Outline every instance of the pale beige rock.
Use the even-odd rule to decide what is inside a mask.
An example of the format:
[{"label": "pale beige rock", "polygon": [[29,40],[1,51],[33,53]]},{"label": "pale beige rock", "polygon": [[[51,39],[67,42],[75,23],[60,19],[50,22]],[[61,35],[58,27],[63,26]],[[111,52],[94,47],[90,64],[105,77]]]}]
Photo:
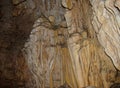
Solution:
[{"label": "pale beige rock", "polygon": [[[67,41],[65,38],[65,34],[67,30],[68,29],[60,28],[60,29],[55,31],[46,26],[48,22],[44,22],[41,17],[35,22],[34,27],[34,28],[31,32],[29,40],[25,43],[24,50],[23,49],[25,55],[26,61],[33,77],[33,80],[35,80],[36,84],[34,84],[37,88],[50,87],[50,88],[57,87],[61,85],[65,82],[70,85],[74,88],[76,88],[76,85],[74,77],[72,70],[71,62],[68,50],[66,44],[67,46]],[[35,26],[38,22],[40,24],[36,26]],[[51,26],[53,26],[52,24]]]},{"label": "pale beige rock", "polygon": [[[95,86],[97,88],[110,88],[110,84],[111,85],[116,82],[119,82],[119,75],[116,70],[115,67],[120,68],[119,54],[120,48],[120,32],[119,27],[120,27],[119,4],[119,0],[91,0],[88,2],[90,0],[67,0],[63,0],[62,3],[66,10],[65,16],[66,22],[62,21],[64,22],[58,23],[57,28],[54,24],[59,15],[54,9],[49,13],[46,12],[49,10],[45,10],[45,9],[50,9],[50,7],[49,6],[45,8],[45,5],[40,5],[44,7],[45,12],[44,14],[51,16],[49,17],[44,18],[46,19],[40,18],[36,21],[35,22],[33,26],[34,28],[31,33],[28,42],[26,42],[25,47],[26,54],[25,55],[27,63],[32,75],[33,75],[33,79],[37,82],[36,83],[37,88],[50,87],[50,88],[57,87],[64,84],[65,82],[73,88],[80,88],[85,87],[91,85]],[[55,1],[59,3],[56,5],[54,6],[61,5],[59,0]],[[54,14],[52,17],[50,13]],[[45,3],[49,4],[49,1]],[[74,1],[74,7],[73,5],[73,1]]]},{"label": "pale beige rock", "polygon": [[66,28],[67,28],[67,24],[66,21],[62,21],[60,24],[61,27]]},{"label": "pale beige rock", "polygon": [[[105,18],[110,19],[109,16],[105,15],[108,13],[102,13],[99,11],[105,11],[104,8],[103,2],[101,0],[101,2],[96,0],[92,1],[92,0],[90,1],[95,3],[97,4],[94,4],[95,11],[93,13],[97,15],[97,19],[96,17],[93,17],[94,20],[97,21],[99,20],[100,23],[93,21],[94,24],[93,25],[89,22],[93,22],[90,20],[92,19],[90,15],[88,13],[92,14],[90,4],[87,0],[85,0],[80,2],[83,4],[75,4],[75,8],[74,6],[71,10],[66,10],[66,12],[65,17],[67,22],[68,30],[69,35],[71,35],[68,39],[68,46],[71,57],[72,64],[73,68],[73,72],[75,73],[75,77],[78,88],[81,88],[90,85],[96,86],[98,88],[109,88],[112,83],[109,78],[109,77],[113,80],[115,81],[115,77],[116,70],[113,65],[109,57],[107,57],[106,53],[105,53],[103,48],[100,45],[95,37],[96,35],[94,34],[94,30],[98,33],[98,37],[102,37],[100,43],[104,43],[105,44],[107,40],[107,38],[105,37],[109,30],[107,30],[104,34],[104,30],[100,30],[98,29],[102,27],[106,29],[110,27],[106,26],[103,27],[103,25],[109,24]],[[81,3],[78,1],[76,1],[76,3]],[[86,20],[85,23],[82,19]],[[99,36],[99,33],[103,34]],[[90,39],[90,36],[94,36],[93,38],[91,37]],[[83,13],[81,16],[80,12]],[[99,4],[101,6],[96,6]],[[103,22],[105,23],[103,24],[99,24],[102,23]],[[93,30],[93,29],[92,25],[95,29]],[[83,5],[83,8],[80,6]],[[82,31],[84,30],[85,32]],[[113,55],[115,56],[114,53]],[[88,31],[85,31],[86,30]]]},{"label": "pale beige rock", "polygon": [[84,30],[81,34],[83,38],[87,38],[87,32],[85,31]]},{"label": "pale beige rock", "polygon": [[[98,25],[94,25],[94,29],[96,30],[98,39],[101,44],[104,48],[107,55],[110,56],[113,62],[116,67],[116,68],[120,70],[120,53],[119,55],[120,49],[120,28],[119,30],[120,26],[120,13],[118,9],[119,9],[119,2],[120,4],[119,0],[110,0],[106,1],[96,0],[91,0],[91,2],[93,6],[94,16],[93,14],[94,18],[97,17],[97,20],[93,19],[93,24],[95,24],[95,23],[102,26],[98,27],[96,26]],[[98,8],[95,7],[100,7]],[[94,2],[94,6],[93,4]]]},{"label": "pale beige rock", "polygon": [[72,1],[73,0],[62,0],[62,4],[65,8],[72,9],[73,6]]},{"label": "pale beige rock", "polygon": [[49,20],[51,23],[55,23],[55,17],[53,16],[49,16]]},{"label": "pale beige rock", "polygon": [[115,1],[115,5],[120,11],[120,1],[118,0]]},{"label": "pale beige rock", "polygon": [[94,86],[89,86],[87,87],[83,87],[86,88],[97,88]]}]

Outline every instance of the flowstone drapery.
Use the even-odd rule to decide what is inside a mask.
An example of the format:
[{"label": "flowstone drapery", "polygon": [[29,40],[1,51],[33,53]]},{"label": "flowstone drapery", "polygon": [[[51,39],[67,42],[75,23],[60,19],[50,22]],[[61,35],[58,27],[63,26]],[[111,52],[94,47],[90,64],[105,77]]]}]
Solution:
[{"label": "flowstone drapery", "polygon": [[[24,52],[29,69],[31,72],[32,76],[32,80],[35,80],[35,83],[34,83],[32,88],[37,86],[37,88],[44,88],[51,87],[49,88],[58,87],[61,85],[67,85],[72,88],[80,88],[89,86],[93,86],[99,88],[108,88],[113,84],[117,82],[119,82],[119,72],[115,68],[119,69],[119,29],[119,25],[116,25],[120,23],[118,22],[120,21],[115,18],[116,16],[119,20],[119,16],[115,15],[115,17],[111,15],[114,14],[119,14],[119,1],[116,1],[115,4],[116,11],[111,12],[111,6],[110,2],[104,1],[100,1],[100,3],[98,4],[93,5],[94,3],[98,3],[97,1],[79,0],[62,0],[62,4],[65,10],[66,10],[64,14],[65,18],[65,20],[60,22],[61,23],[57,23],[56,19],[57,20],[55,16],[51,16],[47,17],[47,16],[43,14],[34,24],[33,27],[34,28],[31,33],[29,38],[25,45]],[[110,21],[114,23],[110,27],[109,25]],[[106,8],[103,8],[105,4]],[[109,26],[110,28],[109,32],[108,30]],[[116,36],[111,36],[114,34]],[[112,48],[112,47],[116,47],[117,48]],[[109,42],[113,41],[113,43]],[[96,8],[99,7],[100,5],[100,8]],[[115,30],[112,29],[115,28]],[[103,16],[105,15],[106,17]],[[110,18],[109,20],[107,19]]]},{"label": "flowstone drapery", "polygon": [[76,86],[73,75],[72,68],[70,64],[71,63],[69,53],[67,47],[66,39],[67,37],[67,31],[65,22],[63,22],[59,25],[53,25],[54,22],[50,22],[53,21],[54,17],[51,17],[50,15],[49,19],[42,17],[37,20],[33,26],[34,28],[31,33],[30,35],[30,39],[26,42],[24,50],[23,49],[26,59],[29,69],[31,72],[36,84],[33,84],[33,88],[36,86],[38,88],[42,88],[51,87],[49,88],[57,87],[64,84],[67,85]]}]

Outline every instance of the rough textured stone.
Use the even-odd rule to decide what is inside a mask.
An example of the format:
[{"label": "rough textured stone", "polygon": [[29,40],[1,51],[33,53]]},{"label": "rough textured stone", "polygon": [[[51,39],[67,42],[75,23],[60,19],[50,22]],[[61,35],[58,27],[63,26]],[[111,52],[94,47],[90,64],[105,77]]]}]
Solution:
[{"label": "rough textured stone", "polygon": [[[70,70],[72,70],[72,68],[69,69],[68,67],[71,66],[68,64],[72,62],[68,61],[70,60],[69,51],[68,53],[67,47],[67,43],[66,36],[67,38],[66,32],[67,32],[65,28],[53,27],[57,25],[52,25],[46,26],[46,25],[51,23],[48,23],[50,22],[52,22],[47,20],[40,23],[39,22],[39,26],[35,26],[30,35],[30,39],[28,41],[25,45],[24,52],[25,52],[26,60],[28,64],[28,66],[30,70],[33,75],[33,79],[37,83],[30,87],[33,88],[34,88],[35,85],[38,87],[36,88],[40,88],[44,86],[45,88],[50,87],[50,88],[57,87],[61,85],[66,81],[69,81],[68,83],[70,84],[75,82],[71,82],[74,80],[68,80],[71,79],[72,75],[71,73],[66,73]],[[39,18],[40,20],[44,19],[43,20],[47,18]],[[71,76],[69,79],[68,76]],[[37,20],[38,21],[34,23],[36,23],[39,21]],[[76,84],[72,85],[74,86]]]},{"label": "rough textured stone", "polygon": [[119,31],[120,23],[120,0],[1,0],[0,3],[0,88],[94,88],[94,86],[97,88],[102,88],[119,87],[120,79],[120,70],[119,72],[120,66],[119,62],[120,57],[119,53],[120,49],[120,29]]},{"label": "rough textured stone", "polygon": [[72,9],[73,5],[72,0],[62,0],[62,4],[65,8]]},{"label": "rough textured stone", "polygon": [[120,53],[119,55],[120,49],[120,14],[119,5],[120,1],[116,0],[103,1],[101,0],[91,0],[92,7],[94,12],[93,17],[94,15],[93,19],[92,23],[93,23],[95,31],[96,31],[98,39],[101,45],[103,46],[106,53],[112,60],[116,68],[120,70]]},{"label": "rough textured stone", "polygon": [[[109,24],[109,28],[106,24],[111,23],[106,21],[108,21],[108,19],[104,19],[99,11],[103,11],[104,5],[99,8],[98,6],[102,5],[103,4],[99,3],[100,1],[94,0],[92,3],[94,2],[93,8],[90,6],[90,2],[89,2],[86,0],[83,1],[79,0],[77,1],[76,1],[75,5],[71,10],[67,10],[65,15],[67,23],[68,29],[68,31],[70,36],[68,39],[68,44],[69,50],[71,57],[72,64],[74,73],[75,73],[75,77],[77,81],[78,88],[84,87],[86,86],[93,85],[99,88],[109,88],[112,83],[116,81],[115,78],[116,80],[115,76],[116,70],[110,59],[110,57],[109,59],[104,51],[104,48],[101,47],[101,43],[106,43],[107,39],[111,41],[114,41],[111,39],[104,37],[108,35],[104,35],[103,30],[102,31],[100,36],[99,32],[98,34],[97,31],[99,31],[98,27],[95,27],[98,25],[101,29],[99,22],[104,21],[103,25],[105,26],[103,28],[105,31],[105,27],[108,30],[108,27],[110,30],[110,26]],[[93,14],[94,16],[94,17],[98,16],[97,22],[93,20],[94,23],[97,23],[92,25],[92,10],[93,9],[93,12],[95,8],[96,13]],[[119,40],[120,40],[118,35],[119,33],[119,31],[115,31],[117,32],[118,32],[116,39],[118,39],[114,42],[118,42],[116,46],[118,46],[117,48],[119,51]],[[115,57],[117,56],[119,52],[118,53],[116,52],[117,55],[113,54],[115,52],[112,50],[109,52]],[[100,38],[100,45],[98,41],[97,42],[96,33]],[[114,33],[114,32],[109,30],[109,31],[106,31],[106,33],[109,33],[109,32]],[[94,27],[96,31],[95,35],[95,31],[93,30],[93,26]],[[107,48],[106,45],[104,47]],[[106,14],[103,15],[107,16]],[[113,49],[115,49],[114,48],[110,47]],[[104,2],[105,1],[103,1],[100,2]],[[113,35],[112,33],[111,36]],[[64,3],[66,3],[65,1]],[[114,35],[113,37],[115,37]],[[115,47],[115,45],[113,46]],[[110,76],[110,80],[109,78]],[[102,41],[103,40],[105,41]],[[119,61],[118,62],[119,64]],[[108,70],[105,70],[106,69]]]},{"label": "rough textured stone", "polygon": [[0,19],[0,88],[13,88],[26,87],[30,77],[29,71],[26,63],[25,58],[22,53],[21,51],[22,47],[23,49],[24,43],[27,39],[31,30],[31,28],[34,22],[34,18],[33,20],[32,15],[30,15],[25,12],[23,16],[23,14],[15,15],[14,17],[13,13],[14,8],[16,8],[16,6],[14,7],[12,2],[10,1],[12,0],[1,0],[0,3],[0,11],[2,14],[1,18]]}]

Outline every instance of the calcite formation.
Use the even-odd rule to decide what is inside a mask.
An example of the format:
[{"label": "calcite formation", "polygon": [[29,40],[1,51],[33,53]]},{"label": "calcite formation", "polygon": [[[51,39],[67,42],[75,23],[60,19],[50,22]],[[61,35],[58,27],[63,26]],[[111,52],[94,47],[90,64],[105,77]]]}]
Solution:
[{"label": "calcite formation", "polygon": [[30,38],[26,44],[25,43],[25,47],[23,50],[26,57],[26,60],[28,64],[28,66],[30,70],[33,75],[33,80],[35,80],[35,82],[31,88],[34,88],[35,86],[38,88],[43,88],[51,87],[49,88],[58,87],[61,85],[66,82],[71,85],[76,86],[75,82],[74,81],[73,73],[72,72],[72,68],[70,64],[71,63],[70,58],[70,56],[67,47],[67,29],[64,27],[59,26],[61,25],[53,25],[50,18],[55,18],[50,16],[48,19],[43,17],[42,17],[37,20],[33,26],[34,26],[34,29],[31,31]]},{"label": "calcite formation", "polygon": [[111,0],[107,1],[97,0],[91,0],[91,2],[93,10],[93,21],[92,21],[94,29],[95,29],[98,39],[100,43],[104,48],[104,50],[108,56],[112,59],[113,63],[114,64],[116,68],[120,70],[120,1],[118,0]]},{"label": "calcite formation", "polygon": [[7,0],[1,0],[0,7],[0,28],[1,26],[0,35],[0,88],[110,88],[119,87],[120,79],[120,53],[119,55],[120,49],[120,0],[11,0],[5,1]]},{"label": "calcite formation", "polygon": [[[98,26],[96,24],[92,25],[91,21],[93,20],[93,22],[98,24],[99,20],[97,23],[91,16],[92,12],[91,11],[95,9],[96,13],[95,15],[93,14],[96,18],[96,15],[98,16],[100,20],[102,20],[100,12],[97,14],[97,11],[99,11],[97,7],[95,7],[97,4],[94,4],[93,7],[94,7],[96,8],[92,8],[90,4],[91,3],[86,0],[82,1],[75,1],[73,2],[74,6],[71,10],[67,10],[65,15],[68,27],[68,33],[72,35],[68,40],[68,46],[70,53],[72,61],[72,65],[74,70],[76,79],[78,83],[77,83],[79,88],[90,85],[93,85],[99,88],[109,88],[113,80],[115,81],[114,76],[115,78],[115,69],[110,60],[110,58],[108,58],[104,51],[104,48],[100,47],[102,42],[100,40],[100,45],[98,42],[96,38],[96,34],[99,35],[97,39],[101,39],[99,37],[102,37],[101,40],[105,40],[102,45],[108,41],[104,39],[106,38],[107,39],[106,37],[101,34],[101,35],[95,31],[94,30],[94,27]],[[119,45],[119,39],[120,37],[118,36],[119,32],[115,35],[117,36],[116,38],[118,42],[116,46],[114,43],[113,47],[118,46],[117,48],[118,50],[120,49],[118,45]],[[107,81],[108,76],[108,74],[110,78],[110,74],[112,74],[111,76],[112,81]],[[110,28],[108,26],[103,23],[103,25],[105,25],[103,28],[105,31],[105,28],[109,30],[108,28]],[[104,64],[102,63],[106,63],[106,66],[100,66]],[[102,8],[101,6],[100,10],[100,11],[104,11],[105,10],[101,10]],[[112,33],[114,32],[112,31],[108,31]],[[115,51],[109,51],[112,53]],[[107,48],[106,45],[103,47]],[[115,56],[116,55],[114,53],[113,56]],[[68,8],[65,5],[66,9]],[[116,53],[117,54],[116,56],[120,56]],[[104,22],[106,21],[108,20],[104,20]],[[119,59],[115,59],[113,60],[117,60]],[[95,29],[96,31],[98,28]],[[108,34],[111,35],[112,37],[112,34]],[[96,3],[98,3],[97,0]],[[110,48],[109,46],[108,50]],[[96,65],[93,64],[97,63],[96,64]],[[108,67],[112,66],[111,67],[111,68]],[[112,73],[109,72],[113,71],[112,72]],[[97,77],[94,76],[98,75],[97,76]],[[64,0],[63,1],[65,4]],[[92,0],[91,2],[93,3]],[[84,5],[83,7],[81,6]],[[99,16],[97,15],[99,14]],[[108,33],[107,31],[106,33]],[[110,41],[112,41],[111,39]],[[109,45],[111,45],[110,43]],[[72,4],[72,1],[71,2]],[[108,40],[109,42],[109,39]],[[100,61],[97,61],[98,60]],[[118,62],[119,64],[119,61]],[[98,69],[95,69],[96,68]],[[92,70],[93,69],[95,70]],[[105,70],[106,69],[108,70]]]}]

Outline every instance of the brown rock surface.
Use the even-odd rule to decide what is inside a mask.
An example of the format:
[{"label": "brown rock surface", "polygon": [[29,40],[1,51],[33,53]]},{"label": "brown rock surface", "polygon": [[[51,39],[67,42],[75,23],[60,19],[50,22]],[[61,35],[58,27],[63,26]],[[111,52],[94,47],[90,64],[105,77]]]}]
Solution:
[{"label": "brown rock surface", "polygon": [[95,88],[93,87],[100,88],[110,88],[119,87],[120,79],[120,53],[119,55],[120,49],[120,0],[1,0],[0,3],[0,88]]}]

